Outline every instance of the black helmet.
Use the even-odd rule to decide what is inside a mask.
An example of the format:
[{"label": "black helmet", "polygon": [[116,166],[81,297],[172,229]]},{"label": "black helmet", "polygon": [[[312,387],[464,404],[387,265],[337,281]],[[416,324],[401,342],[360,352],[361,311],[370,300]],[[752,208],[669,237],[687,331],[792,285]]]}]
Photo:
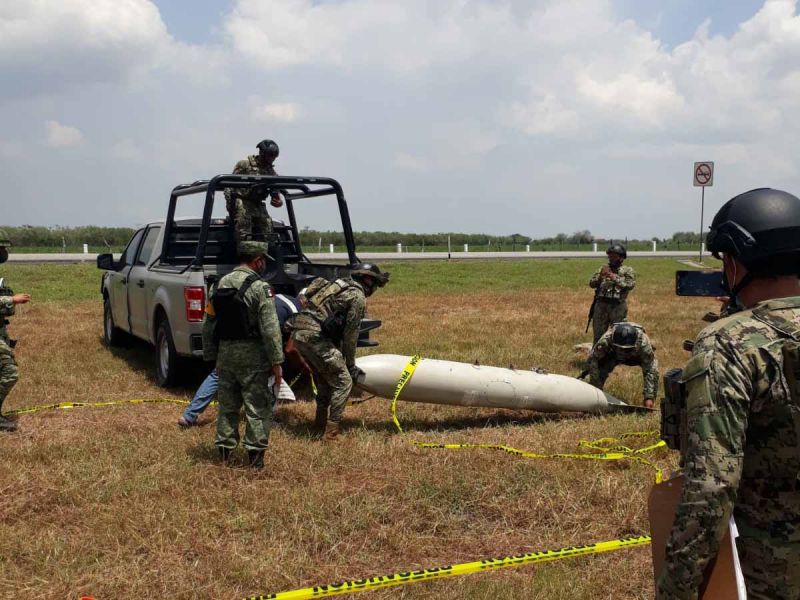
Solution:
[{"label": "black helmet", "polygon": [[616,254],[620,256],[624,259],[627,258],[627,253],[625,247],[619,243],[610,245],[606,251],[606,255],[612,254]]},{"label": "black helmet", "polygon": [[635,347],[638,336],[637,327],[627,323],[620,323],[614,327],[612,338],[612,343],[615,347],[626,348],[631,348]]},{"label": "black helmet", "polygon": [[379,287],[383,287],[389,280],[389,272],[382,272],[380,268],[375,264],[371,263],[357,263],[351,267],[351,277],[356,280],[367,279],[371,280]]},{"label": "black helmet", "polygon": [[769,188],[758,188],[736,196],[723,205],[714,217],[706,240],[708,249],[717,259],[723,253],[734,257],[755,275],[770,276],[800,274],[800,198],[786,192]]},{"label": "black helmet", "polygon": [[279,148],[276,142],[272,140],[266,139],[258,143],[256,147],[260,151],[262,151],[266,154],[274,159],[279,156]]}]

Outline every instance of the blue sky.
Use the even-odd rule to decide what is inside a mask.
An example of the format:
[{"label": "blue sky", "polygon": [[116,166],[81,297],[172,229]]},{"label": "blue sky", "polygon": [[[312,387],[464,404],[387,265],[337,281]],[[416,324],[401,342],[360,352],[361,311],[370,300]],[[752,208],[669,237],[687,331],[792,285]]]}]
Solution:
[{"label": "blue sky", "polygon": [[[700,192],[690,184],[693,161],[716,160],[715,186],[707,191],[707,215],[734,194],[758,186],[773,186],[800,193],[800,178],[794,160],[800,104],[800,21],[795,0],[757,2],[596,0],[410,0],[400,3],[389,0],[231,0],[227,1],[65,0],[46,9],[36,3],[18,3],[0,11],[0,174],[5,184],[1,224],[134,225],[163,217],[169,192],[174,185],[228,171],[264,137],[276,139],[282,148],[276,167],[283,174],[334,176],[343,183],[356,229],[429,232],[460,231],[543,236],[586,229],[605,237],[659,237],[697,228]],[[321,229],[337,228],[330,211],[315,207],[304,215],[304,224]]]}]

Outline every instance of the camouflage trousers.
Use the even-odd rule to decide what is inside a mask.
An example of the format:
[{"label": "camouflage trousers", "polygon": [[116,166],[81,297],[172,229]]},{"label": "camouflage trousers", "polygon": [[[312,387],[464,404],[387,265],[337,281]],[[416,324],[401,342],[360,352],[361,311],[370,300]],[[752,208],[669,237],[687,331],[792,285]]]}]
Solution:
[{"label": "camouflage trousers", "polygon": [[600,338],[608,329],[612,323],[623,321],[627,318],[627,303],[624,299],[618,303],[601,301],[599,298],[596,303],[592,319],[594,338],[593,343],[597,343]]},{"label": "camouflage trousers", "polygon": [[6,398],[18,380],[18,370],[13,351],[4,339],[0,338],[0,410]]},{"label": "camouflage trousers", "polygon": [[240,341],[221,341],[216,368],[219,376],[217,429],[215,443],[219,447],[234,449],[240,440],[238,427],[241,408],[244,404],[245,420],[245,429],[243,445],[247,450],[262,450],[267,448],[275,402],[275,397],[268,383],[270,372],[263,355],[259,342],[244,340]]},{"label": "camouflage trousers", "polygon": [[788,541],[779,545],[772,544],[764,539],[742,536],[737,539],[737,550],[741,563],[747,589],[748,600],[797,600],[800,596],[800,543]]},{"label": "camouflage trousers", "polygon": [[245,200],[240,197],[236,197],[233,214],[231,216],[233,220],[237,241],[242,241],[254,239],[261,241],[270,241],[265,237],[273,232],[272,220],[268,214],[264,201]]},{"label": "camouflage trousers", "polygon": [[336,423],[341,421],[344,411],[353,383],[341,351],[328,339],[316,331],[306,330],[293,331],[292,336],[296,348],[312,370],[317,389],[316,400],[318,407],[329,410],[329,420]]}]

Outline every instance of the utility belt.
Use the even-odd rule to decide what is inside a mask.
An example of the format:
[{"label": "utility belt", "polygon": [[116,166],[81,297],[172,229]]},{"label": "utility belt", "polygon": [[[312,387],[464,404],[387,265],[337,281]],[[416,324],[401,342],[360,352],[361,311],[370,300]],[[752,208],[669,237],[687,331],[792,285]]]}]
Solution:
[{"label": "utility belt", "polygon": [[601,303],[610,304],[619,304],[624,301],[623,300],[622,298],[615,298],[599,296],[597,298],[597,302]]}]

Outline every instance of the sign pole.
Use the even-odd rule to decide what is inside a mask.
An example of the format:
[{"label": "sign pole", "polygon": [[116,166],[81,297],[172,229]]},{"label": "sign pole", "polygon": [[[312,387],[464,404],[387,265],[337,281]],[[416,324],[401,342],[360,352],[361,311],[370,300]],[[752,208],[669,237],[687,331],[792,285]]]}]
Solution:
[{"label": "sign pole", "polygon": [[701,208],[700,231],[700,248],[699,261],[702,265],[703,259],[703,232],[704,210],[704,199],[705,185],[701,189]]},{"label": "sign pole", "polygon": [[693,186],[702,188],[701,195],[700,241],[699,256],[699,262],[702,263],[704,246],[703,237],[704,211],[704,203],[705,187],[713,185],[714,161],[706,161],[704,162],[694,162],[694,171]]}]

